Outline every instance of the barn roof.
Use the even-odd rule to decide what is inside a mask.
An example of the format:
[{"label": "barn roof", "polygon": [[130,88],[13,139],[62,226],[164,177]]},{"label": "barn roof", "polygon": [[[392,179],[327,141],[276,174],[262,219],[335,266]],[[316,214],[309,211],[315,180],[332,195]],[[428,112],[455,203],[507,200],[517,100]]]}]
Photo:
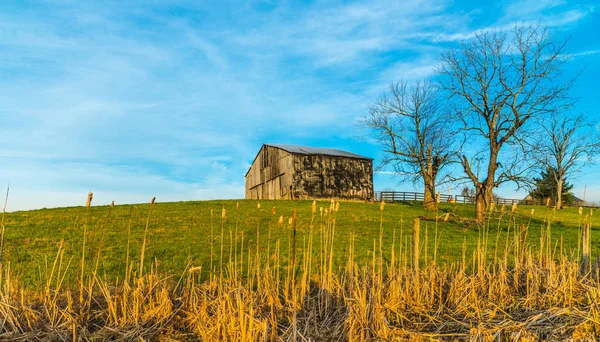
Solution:
[{"label": "barn roof", "polygon": [[312,147],[295,145],[279,144],[266,144],[264,145],[275,147],[286,151],[293,154],[312,155],[326,155],[343,157],[359,159],[368,159],[372,160],[372,158],[337,149],[328,148]]}]

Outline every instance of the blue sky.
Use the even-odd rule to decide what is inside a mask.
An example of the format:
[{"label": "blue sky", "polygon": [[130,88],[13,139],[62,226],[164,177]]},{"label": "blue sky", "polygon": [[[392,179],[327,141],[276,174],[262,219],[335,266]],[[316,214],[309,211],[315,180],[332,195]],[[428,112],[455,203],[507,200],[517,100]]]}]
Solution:
[{"label": "blue sky", "polygon": [[[566,67],[569,75],[583,70],[573,94],[581,98],[578,109],[600,122],[598,83],[600,76],[600,10],[594,1],[563,1],[543,0],[505,1],[488,4],[478,1],[445,1],[303,2],[255,1],[237,2],[215,1],[0,1],[0,189],[11,183],[9,210],[84,204],[88,190],[95,192],[95,204],[144,202],[156,195],[159,201],[244,197],[244,174],[263,142],[335,147],[378,158],[378,148],[356,124],[369,105],[391,81],[402,79],[412,81],[431,76],[442,50],[472,37],[475,31],[498,28],[510,29],[516,22],[539,22],[558,34],[561,39],[570,38],[567,50],[573,57]],[[588,199],[600,200],[599,169],[591,168],[575,182],[575,194],[582,195],[584,185],[588,184]],[[413,190],[412,184],[397,184],[387,172],[375,175],[375,190],[387,188]],[[504,196],[519,197],[511,184],[498,191]]]}]

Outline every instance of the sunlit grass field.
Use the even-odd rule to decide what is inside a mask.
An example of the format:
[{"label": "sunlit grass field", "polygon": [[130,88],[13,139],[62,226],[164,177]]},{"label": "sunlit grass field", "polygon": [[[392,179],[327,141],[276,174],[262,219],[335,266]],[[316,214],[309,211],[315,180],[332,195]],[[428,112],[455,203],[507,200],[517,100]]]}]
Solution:
[{"label": "sunlit grass field", "polygon": [[[68,266],[65,284],[74,284],[83,247],[84,227],[86,231],[86,267],[92,269],[101,244],[99,275],[109,280],[123,278],[128,260],[139,260],[147,221],[148,225],[145,260],[163,274],[179,275],[189,266],[201,266],[207,270],[218,266],[219,261],[234,253],[241,255],[259,249],[264,255],[274,255],[277,244],[283,262],[289,261],[293,230],[289,220],[297,209],[297,248],[302,251],[312,228],[318,246],[325,213],[330,207],[330,201],[317,201],[314,215],[311,201],[274,201],[229,200],[164,203],[156,203],[149,214],[149,204],[105,206],[59,208],[7,213],[5,219],[5,235],[4,260],[25,284],[38,285],[42,280],[62,240],[64,249],[64,263]],[[391,257],[392,245],[400,253],[408,248],[411,238],[413,218],[426,217],[431,220],[421,222],[421,247],[423,262],[440,264],[460,261],[464,254],[469,260],[483,231],[471,222],[463,223],[452,219],[457,217],[474,218],[473,205],[441,203],[438,211],[426,211],[417,203],[387,203],[382,213],[379,203],[341,202],[336,218],[335,243],[333,247],[334,266],[340,268],[345,264],[352,235],[354,238],[354,258],[359,263],[369,263],[382,228],[383,257],[387,260]],[[485,226],[490,240],[499,242],[488,244],[490,258],[494,253],[493,249],[512,241],[513,231],[524,223],[527,227],[527,244],[534,246],[539,243],[540,231],[550,221],[552,249],[577,258],[577,244],[580,224],[586,219],[592,226],[592,252],[596,254],[600,239],[594,227],[595,217],[590,209],[567,208],[556,212],[544,206],[518,206],[514,212],[510,206],[498,207],[489,216]],[[317,258],[322,251],[315,248],[313,252]]]}]

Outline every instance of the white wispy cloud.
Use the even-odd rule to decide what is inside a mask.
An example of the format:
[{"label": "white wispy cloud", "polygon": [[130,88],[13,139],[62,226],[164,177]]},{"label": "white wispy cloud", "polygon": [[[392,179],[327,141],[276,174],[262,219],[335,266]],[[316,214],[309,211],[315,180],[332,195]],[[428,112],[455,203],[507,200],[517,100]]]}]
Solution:
[{"label": "white wispy cloud", "polygon": [[481,27],[476,27],[465,30],[454,32],[442,32],[435,36],[434,40],[440,42],[450,42],[470,40],[480,33],[495,31],[509,31],[518,25],[540,25],[552,29],[557,29],[566,25],[572,24],[577,22],[594,12],[594,6],[584,6],[574,9],[565,6],[569,4],[563,1],[547,0],[538,1],[534,0],[520,0],[511,2],[504,10],[504,15],[496,20],[494,24]]},{"label": "white wispy cloud", "polygon": [[569,59],[578,57],[587,56],[593,55],[600,54],[600,49],[596,49],[592,50],[587,50],[573,53],[560,55],[562,58],[566,58]]}]

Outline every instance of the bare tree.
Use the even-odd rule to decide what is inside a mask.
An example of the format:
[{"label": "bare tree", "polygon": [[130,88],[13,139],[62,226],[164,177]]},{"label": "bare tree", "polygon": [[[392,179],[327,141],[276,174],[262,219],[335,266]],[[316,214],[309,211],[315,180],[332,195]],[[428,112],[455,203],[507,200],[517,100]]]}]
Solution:
[{"label": "bare tree", "polygon": [[482,222],[487,208],[493,199],[493,188],[507,182],[514,182],[518,187],[526,180],[531,164],[522,154],[525,140],[531,136],[531,127],[534,120],[562,110],[571,105],[568,93],[572,82],[562,82],[559,78],[565,60],[561,54],[565,43],[558,43],[546,29],[538,27],[519,26],[510,32],[484,32],[476,35],[474,39],[444,53],[441,58],[442,63],[438,70],[442,87],[450,95],[450,105],[457,122],[457,130],[462,133],[464,142],[468,142],[471,149],[460,152],[458,158],[467,178],[474,185],[476,192],[476,220]]},{"label": "bare tree", "polygon": [[563,187],[565,179],[572,179],[584,167],[593,162],[593,158],[600,153],[600,135],[592,123],[581,114],[575,115],[561,113],[541,122],[542,133],[534,146],[537,153],[532,155],[542,168],[548,170],[553,177],[556,184],[554,198],[557,209],[562,209],[562,201]]},{"label": "bare tree", "polygon": [[436,195],[436,184],[441,171],[449,163],[452,152],[453,139],[449,133],[447,121],[443,118],[438,97],[438,91],[436,85],[429,81],[424,81],[409,87],[405,82],[391,84],[387,92],[383,93],[377,101],[370,106],[369,114],[365,117],[364,124],[377,136],[378,142],[383,146],[383,157],[379,168],[384,168],[389,165],[393,167],[396,174],[405,180],[409,180],[415,183],[422,182],[424,189],[424,207],[431,209],[437,208]]}]

